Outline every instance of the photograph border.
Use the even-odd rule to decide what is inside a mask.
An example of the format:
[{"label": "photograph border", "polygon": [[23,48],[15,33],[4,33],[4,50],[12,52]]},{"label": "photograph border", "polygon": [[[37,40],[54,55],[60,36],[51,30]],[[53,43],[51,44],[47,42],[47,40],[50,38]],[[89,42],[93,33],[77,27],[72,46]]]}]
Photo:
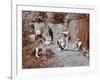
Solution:
[{"label": "photograph border", "polygon": [[[17,39],[18,35],[18,28],[17,30],[18,23],[17,25],[18,21],[17,23],[18,19],[18,13],[17,15],[18,6],[27,6],[40,7],[50,7],[55,8],[53,7],[58,8],[65,8],[69,9],[67,8],[73,9],[71,8],[78,9],[84,9],[91,10],[95,11],[95,8],[85,8],[75,7],[77,8],[73,7],[64,7],[60,6],[62,7],[58,6],[48,6],[34,5],[27,5],[17,4],[16,7],[16,13],[15,11],[16,15],[16,23],[15,21],[16,25],[16,29],[15,27],[16,31],[16,59],[17,60],[13,59],[13,57],[15,54],[10,55],[12,56],[12,65],[11,69],[12,67],[11,71],[12,79],[19,75],[18,72],[18,53],[17,55],[18,51],[18,44],[17,46],[18,42],[18,37]],[[15,61],[17,61],[16,62],[16,66],[14,66],[13,62]],[[12,40],[13,42],[13,34],[12,36]],[[12,17],[12,23],[13,21],[13,16]],[[12,30],[12,35],[13,33],[13,28]],[[13,15],[13,11],[12,10],[12,15]],[[13,45],[12,47],[14,46],[12,42],[12,46]],[[43,70],[48,71],[46,69]],[[17,69],[14,71],[12,70]],[[67,11],[66,10],[66,12],[67,12]],[[13,27],[13,24],[12,25]],[[90,26],[89,25],[89,27],[90,27]],[[12,52],[13,54],[13,51]],[[15,67],[15,68],[14,69],[14,67]],[[13,73],[14,73],[14,74],[13,75]],[[21,73],[21,75],[22,75],[22,74]],[[13,78],[13,76],[14,76],[14,77]],[[13,61],[13,60],[14,60],[14,61]]]}]

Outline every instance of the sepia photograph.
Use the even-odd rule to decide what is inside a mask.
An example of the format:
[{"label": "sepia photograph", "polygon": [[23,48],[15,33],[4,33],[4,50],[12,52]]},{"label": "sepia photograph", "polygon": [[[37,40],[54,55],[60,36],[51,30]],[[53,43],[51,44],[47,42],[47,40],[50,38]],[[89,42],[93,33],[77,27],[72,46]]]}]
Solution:
[{"label": "sepia photograph", "polygon": [[26,10],[22,10],[22,69],[29,69],[44,68],[48,68],[67,67],[74,67],[89,66],[90,64],[90,56],[91,54],[89,52],[90,48],[89,43],[90,43],[89,34],[89,22],[90,14],[86,13],[80,13],[62,12],[58,12],[40,11],[35,11],[29,10],[31,11]]}]

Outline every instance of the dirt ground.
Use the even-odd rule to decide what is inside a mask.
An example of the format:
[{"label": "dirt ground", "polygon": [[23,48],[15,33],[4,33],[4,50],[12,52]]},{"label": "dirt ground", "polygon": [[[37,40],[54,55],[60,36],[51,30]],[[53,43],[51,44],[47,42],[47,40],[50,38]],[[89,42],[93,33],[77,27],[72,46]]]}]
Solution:
[{"label": "dirt ground", "polygon": [[61,52],[56,50],[54,47],[53,49],[54,45],[51,45],[52,48],[51,49],[47,49],[45,54],[40,54],[40,56],[39,54],[40,58],[36,58],[33,54],[30,53],[32,53],[30,48],[30,51],[28,46],[28,50],[27,48],[24,48],[23,53],[24,53],[23,56],[23,61],[22,59],[23,63],[23,67],[24,69],[31,68],[45,68],[60,67],[70,67],[85,66],[89,66],[89,61],[87,57],[83,56],[83,55],[82,51],[61,51]]}]

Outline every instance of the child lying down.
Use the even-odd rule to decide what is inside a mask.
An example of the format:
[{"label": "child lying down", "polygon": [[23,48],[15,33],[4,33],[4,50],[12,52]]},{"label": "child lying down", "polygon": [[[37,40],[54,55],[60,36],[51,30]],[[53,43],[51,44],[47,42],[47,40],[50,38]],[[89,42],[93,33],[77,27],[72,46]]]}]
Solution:
[{"label": "child lying down", "polygon": [[[60,51],[63,50],[69,50],[78,51],[80,48],[82,44],[83,43],[79,40],[81,39],[78,39],[74,42],[76,43],[69,43],[68,41],[64,42],[64,40],[61,40],[57,41],[58,48],[56,49]],[[68,40],[68,39],[67,38],[67,40]],[[67,43],[67,44],[66,45],[66,43]]]}]

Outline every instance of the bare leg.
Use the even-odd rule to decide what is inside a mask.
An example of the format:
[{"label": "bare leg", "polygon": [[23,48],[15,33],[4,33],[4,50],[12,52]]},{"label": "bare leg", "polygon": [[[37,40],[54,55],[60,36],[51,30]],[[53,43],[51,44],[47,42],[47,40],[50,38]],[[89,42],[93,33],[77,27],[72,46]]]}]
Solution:
[{"label": "bare leg", "polygon": [[35,54],[36,58],[40,58],[38,54],[39,50],[40,49],[36,48],[36,53]]}]

